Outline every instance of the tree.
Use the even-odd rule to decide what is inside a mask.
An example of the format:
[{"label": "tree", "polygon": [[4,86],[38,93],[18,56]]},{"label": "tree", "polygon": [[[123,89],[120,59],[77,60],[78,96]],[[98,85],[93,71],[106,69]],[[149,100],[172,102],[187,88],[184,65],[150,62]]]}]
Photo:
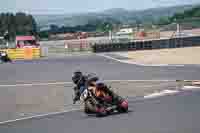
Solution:
[{"label": "tree", "polygon": [[168,17],[161,17],[158,22],[157,24],[160,25],[165,25],[170,24],[170,21]]},{"label": "tree", "polygon": [[16,39],[14,38],[16,35],[16,25],[15,18],[14,14],[10,14],[9,18],[8,27],[8,33],[11,40],[12,40]]},{"label": "tree", "polygon": [[24,13],[20,13],[20,12],[15,14],[9,13],[1,13],[0,16],[0,35],[3,36],[3,34],[7,31],[8,31],[8,35],[10,39],[10,40],[14,40],[16,35],[36,35],[37,33],[37,25],[35,19],[31,16],[33,15],[27,15]]},{"label": "tree", "polygon": [[177,13],[173,15],[170,19],[172,22],[179,21],[184,21],[186,19],[190,19],[194,18],[198,17],[196,18],[200,17],[200,6],[193,8],[189,10],[187,10],[182,13]]},{"label": "tree", "polygon": [[29,26],[31,34],[36,36],[37,32],[37,24],[35,20],[32,15],[28,15],[27,17],[29,21]]},{"label": "tree", "polygon": [[49,35],[48,31],[41,31],[43,32],[39,32],[38,34],[40,38],[48,38],[49,36]]},{"label": "tree", "polygon": [[27,23],[26,14],[24,13],[18,12],[20,13],[16,13],[16,18],[15,16],[16,24],[16,34],[19,35],[24,35],[25,34],[26,36],[27,32]]}]

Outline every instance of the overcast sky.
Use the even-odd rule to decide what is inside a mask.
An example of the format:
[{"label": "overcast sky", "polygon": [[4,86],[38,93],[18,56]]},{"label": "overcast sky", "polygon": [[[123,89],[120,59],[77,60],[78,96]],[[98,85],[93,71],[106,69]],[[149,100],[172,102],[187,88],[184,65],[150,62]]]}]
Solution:
[{"label": "overcast sky", "polygon": [[106,9],[115,8],[122,8],[134,10],[152,8],[162,6],[168,6],[184,4],[190,4],[199,2],[200,4],[200,0],[1,0],[0,5],[0,12],[8,12],[6,11],[12,12],[21,11],[30,13],[35,14],[43,14],[72,13],[77,13],[90,12],[101,11]]}]

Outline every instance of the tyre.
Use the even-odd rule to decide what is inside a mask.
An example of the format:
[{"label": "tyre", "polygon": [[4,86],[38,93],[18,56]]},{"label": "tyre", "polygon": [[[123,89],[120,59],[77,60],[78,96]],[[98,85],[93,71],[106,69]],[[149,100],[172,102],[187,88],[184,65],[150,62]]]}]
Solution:
[{"label": "tyre", "polygon": [[123,100],[123,102],[122,100],[118,106],[117,110],[119,111],[117,112],[124,113],[128,112],[128,102],[125,100]]},{"label": "tyre", "polygon": [[97,102],[93,99],[89,99],[85,101],[84,113],[85,112],[87,114],[96,114],[96,117],[103,117],[108,115],[108,113],[103,106],[100,105],[96,103]]},{"label": "tyre", "polygon": [[128,108],[124,108],[120,107],[116,110],[120,113],[127,113],[128,112]]},{"label": "tyre", "polygon": [[105,110],[104,112],[100,112],[96,114],[96,117],[104,117],[108,115],[108,114]]},{"label": "tyre", "polygon": [[88,114],[92,114],[93,113],[89,108],[85,107],[84,110],[85,113]]},{"label": "tyre", "polygon": [[95,106],[93,102],[92,104],[92,101],[88,99],[88,100],[85,101],[84,112],[87,114],[95,113],[96,111],[96,106]]}]

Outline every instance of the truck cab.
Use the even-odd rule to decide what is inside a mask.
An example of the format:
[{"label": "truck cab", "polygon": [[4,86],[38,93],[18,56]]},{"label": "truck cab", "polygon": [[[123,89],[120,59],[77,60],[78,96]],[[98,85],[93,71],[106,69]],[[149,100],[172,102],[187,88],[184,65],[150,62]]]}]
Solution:
[{"label": "truck cab", "polygon": [[16,47],[19,48],[31,47],[32,48],[38,48],[40,46],[35,37],[33,36],[17,36],[16,39]]}]

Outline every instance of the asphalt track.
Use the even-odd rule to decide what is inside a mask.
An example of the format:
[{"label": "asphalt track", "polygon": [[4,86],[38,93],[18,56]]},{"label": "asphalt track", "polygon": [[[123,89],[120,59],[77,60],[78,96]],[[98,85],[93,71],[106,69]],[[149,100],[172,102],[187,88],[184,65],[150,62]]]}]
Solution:
[{"label": "asphalt track", "polygon": [[[0,125],[0,132],[13,133],[27,133],[25,132],[34,133],[62,133],[71,132],[69,133],[85,132],[89,133],[94,132],[98,133],[102,132],[117,133],[121,132],[126,133],[130,132],[143,133],[169,133],[180,133],[187,132],[185,133],[195,132],[199,133],[200,114],[199,98],[200,100],[200,92],[195,92],[191,93],[187,92],[176,96],[166,96],[152,100],[138,101],[130,100],[130,110],[132,111],[127,114],[115,115],[109,117],[98,119],[85,116],[82,112],[78,111],[49,116],[49,117],[33,119],[4,124]],[[200,67],[191,65],[178,67],[179,66],[139,66],[131,64],[120,63],[116,61],[95,55],[87,55],[83,56],[72,56],[56,59],[46,59],[30,61],[17,61],[12,64],[0,64],[0,85],[9,85],[35,83],[60,82],[71,82],[71,76],[73,71],[78,69],[85,72],[93,72],[95,73],[104,80],[193,80],[200,79]]]},{"label": "asphalt track", "polygon": [[89,73],[91,72],[95,73],[100,76],[104,80],[193,80],[200,79],[200,67],[191,65],[187,66],[140,66],[129,64],[122,63],[93,54],[94,55],[76,56],[71,56],[63,58],[55,59],[45,59],[29,61],[15,61],[12,65],[8,64],[0,64],[0,81],[1,85],[4,84],[28,83],[40,82],[41,83],[53,81],[60,82],[67,82],[67,81],[71,82],[71,76],[73,71],[78,70]]},{"label": "asphalt track", "polygon": [[10,123],[0,125],[0,132],[5,133],[76,133],[80,132],[85,133],[103,133],[101,132],[110,133],[199,133],[200,127],[199,125],[200,121],[200,108],[199,104],[200,96],[200,92],[184,92],[174,95],[169,96],[165,96],[153,99],[147,100],[135,101],[134,99],[130,100],[130,112],[127,114],[121,114],[113,115],[108,117],[100,118],[86,116],[86,115],[79,111],[70,112],[57,115],[53,115],[48,117],[31,119],[27,120]]}]

